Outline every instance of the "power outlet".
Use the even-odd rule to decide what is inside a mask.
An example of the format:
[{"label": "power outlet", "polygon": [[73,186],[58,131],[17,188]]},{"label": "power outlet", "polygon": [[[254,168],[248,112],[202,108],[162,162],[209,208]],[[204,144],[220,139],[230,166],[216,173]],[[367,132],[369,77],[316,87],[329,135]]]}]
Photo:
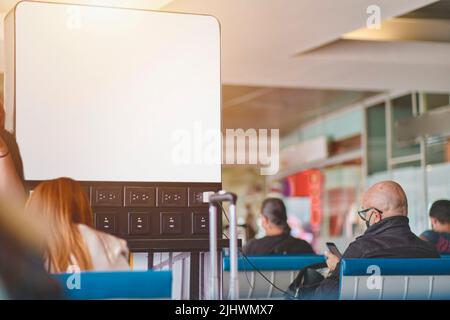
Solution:
[{"label": "power outlet", "polygon": [[196,235],[201,234],[207,234],[209,231],[209,217],[208,213],[199,213],[196,212],[192,213],[192,234]]},{"label": "power outlet", "polygon": [[95,228],[101,231],[114,234],[116,231],[116,219],[115,214],[111,213],[95,213]]},{"label": "power outlet", "polygon": [[213,190],[205,188],[200,188],[197,187],[193,188],[189,188],[189,207],[207,207],[209,203],[204,202],[203,196],[204,192],[208,192],[209,191],[214,192]]},{"label": "power outlet", "polygon": [[158,196],[159,194],[158,201],[159,199],[158,205],[162,207],[186,207],[188,202],[187,199],[187,192],[186,188],[178,187],[164,187],[158,189]]},{"label": "power outlet", "polygon": [[156,207],[156,188],[152,187],[125,187],[125,206],[130,207]]},{"label": "power outlet", "polygon": [[123,203],[123,191],[122,187],[93,187],[92,190],[93,197],[92,204],[93,206],[102,207],[122,207]]},{"label": "power outlet", "polygon": [[161,234],[181,234],[182,232],[182,217],[181,213],[163,213],[165,212],[161,213]]},{"label": "power outlet", "polygon": [[129,213],[129,234],[132,235],[137,235],[148,234],[150,229],[149,216],[147,213]]}]

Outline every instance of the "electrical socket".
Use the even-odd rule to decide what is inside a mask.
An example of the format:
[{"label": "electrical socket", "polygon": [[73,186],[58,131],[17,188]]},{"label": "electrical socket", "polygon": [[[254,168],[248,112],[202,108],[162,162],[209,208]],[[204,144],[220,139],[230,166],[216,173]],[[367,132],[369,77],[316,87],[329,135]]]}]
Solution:
[{"label": "electrical socket", "polygon": [[156,188],[152,187],[125,187],[125,207],[156,207]]},{"label": "electrical socket", "polygon": [[116,218],[114,213],[95,213],[95,228],[101,231],[114,234],[116,231]]},{"label": "electrical socket", "polygon": [[148,234],[150,229],[150,221],[148,213],[129,213],[129,234],[132,235],[137,235]]},{"label": "electrical socket", "polygon": [[123,203],[123,191],[122,187],[92,187],[92,205],[99,207],[122,207]]},{"label": "electrical socket", "polygon": [[175,212],[176,213],[168,212],[162,212],[160,217],[161,223],[161,228],[160,230],[161,234],[181,234],[182,232],[182,217],[181,213]]},{"label": "electrical socket", "polygon": [[208,213],[201,213],[196,212],[192,213],[192,234],[196,235],[201,234],[207,234],[209,231],[209,217]]},{"label": "electrical socket", "polygon": [[210,194],[214,194],[215,192],[210,190],[210,189],[198,187],[191,187],[193,188],[189,188],[189,207],[207,207],[209,202],[209,196]]},{"label": "electrical socket", "polygon": [[180,187],[163,187],[158,189],[158,206],[163,207],[186,207],[188,202],[187,196],[187,192],[186,188]]}]

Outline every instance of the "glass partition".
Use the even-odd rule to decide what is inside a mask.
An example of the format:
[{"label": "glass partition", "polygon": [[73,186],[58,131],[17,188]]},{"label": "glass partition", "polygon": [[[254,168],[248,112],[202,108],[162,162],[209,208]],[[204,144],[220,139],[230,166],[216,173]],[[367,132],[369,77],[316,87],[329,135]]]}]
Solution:
[{"label": "glass partition", "polygon": [[425,93],[423,94],[424,98],[424,102],[423,100],[424,106],[424,110],[428,111],[439,108],[441,107],[450,105],[450,100],[449,102],[450,97],[449,94],[443,94],[429,93]]},{"label": "glass partition", "polygon": [[407,94],[409,95],[402,96],[392,100],[391,102],[392,110],[392,141],[392,157],[394,158],[413,155],[420,153],[420,144],[404,145],[397,143],[397,134],[396,123],[400,120],[406,119],[410,118],[414,116],[412,94]]},{"label": "glass partition", "polygon": [[[407,195],[409,203],[409,216],[411,229],[418,235],[430,227],[428,212],[433,202],[440,199],[450,199],[450,138],[443,132],[441,136],[433,137],[426,137],[419,143],[402,144],[397,142],[397,134],[396,123],[401,120],[422,115],[432,110],[449,106],[449,94],[443,93],[420,93],[415,92],[396,97],[389,101],[385,108],[383,103],[366,108],[366,125],[367,167],[366,188],[375,183],[384,180],[393,180],[401,184]],[[392,151],[390,159],[387,142],[391,141]],[[391,119],[391,127],[386,125],[386,119]]]},{"label": "glass partition", "polygon": [[385,103],[382,103],[369,107],[366,112],[367,134],[367,157],[368,173],[369,175],[377,172],[381,172],[387,170],[387,159],[386,136],[386,122],[385,124],[386,112]]}]

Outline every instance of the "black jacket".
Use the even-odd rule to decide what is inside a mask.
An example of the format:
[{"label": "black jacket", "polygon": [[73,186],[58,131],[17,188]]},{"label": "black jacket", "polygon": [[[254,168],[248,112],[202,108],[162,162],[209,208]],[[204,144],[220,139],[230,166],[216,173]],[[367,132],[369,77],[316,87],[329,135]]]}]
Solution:
[{"label": "black jacket", "polygon": [[[368,228],[364,234],[351,243],[343,255],[343,258],[440,258],[439,254],[434,247],[419,238],[410,230],[408,217],[397,216],[384,219]],[[338,299],[339,275],[340,266],[338,265],[328,278],[326,278],[316,290],[315,295],[316,299]]]},{"label": "black jacket", "polygon": [[263,238],[259,239],[251,239],[248,243],[243,249],[244,254],[249,255],[275,255],[298,254],[314,254],[313,249],[309,243],[303,240],[292,237],[288,232],[284,234],[275,236],[267,236]]}]

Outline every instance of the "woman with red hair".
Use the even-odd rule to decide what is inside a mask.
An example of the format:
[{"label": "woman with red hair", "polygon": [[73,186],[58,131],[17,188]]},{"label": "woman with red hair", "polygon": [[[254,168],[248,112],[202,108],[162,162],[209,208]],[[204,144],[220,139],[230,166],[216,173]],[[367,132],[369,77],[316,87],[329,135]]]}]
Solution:
[{"label": "woman with red hair", "polygon": [[117,270],[129,270],[128,257],[128,249],[125,241],[108,234],[93,229],[93,214],[86,194],[79,183],[69,178],[60,178],[43,182],[36,187],[31,194],[25,208],[27,213],[40,217],[47,231],[45,258],[49,272],[58,273],[66,272],[76,267],[83,271],[94,270],[98,271]]}]

